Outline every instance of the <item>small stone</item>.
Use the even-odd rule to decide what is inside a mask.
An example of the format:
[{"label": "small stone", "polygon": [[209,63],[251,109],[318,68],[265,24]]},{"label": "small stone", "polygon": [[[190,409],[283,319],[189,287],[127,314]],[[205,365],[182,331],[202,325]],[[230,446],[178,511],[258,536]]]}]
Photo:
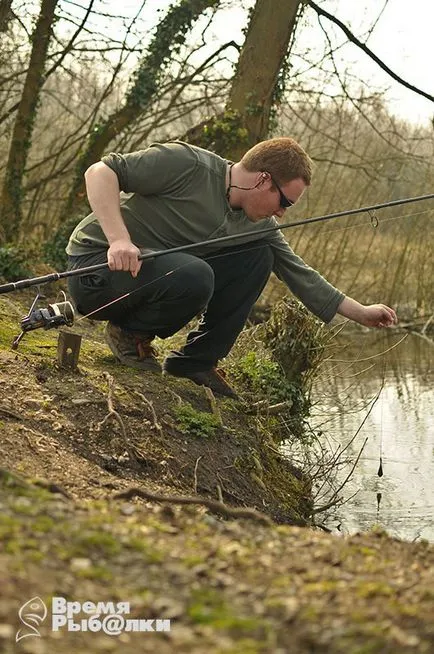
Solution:
[{"label": "small stone", "polygon": [[90,559],[86,558],[73,558],[70,564],[71,570],[76,571],[86,570],[92,567],[92,562]]},{"label": "small stone", "polygon": [[157,598],[152,602],[153,609],[158,615],[158,619],[175,619],[183,616],[186,612],[186,607],[180,602],[176,600],[169,598]]},{"label": "small stone", "polygon": [[19,496],[15,501],[15,505],[18,507],[28,507],[32,506],[33,503],[31,499],[27,497],[23,496]]},{"label": "small stone", "polygon": [[29,639],[25,639],[20,641],[21,651],[30,654],[44,654],[47,650],[45,642],[40,639],[34,638]]},{"label": "small stone", "polygon": [[14,628],[12,625],[6,624],[0,624],[0,640],[5,639],[3,640],[8,640],[12,638],[15,632]]},{"label": "small stone", "polygon": [[191,644],[195,640],[195,636],[191,628],[181,624],[177,624],[176,627],[166,634],[169,640],[178,646]]},{"label": "small stone", "polygon": [[136,509],[135,509],[134,505],[130,504],[123,504],[120,508],[120,512],[124,515],[128,516],[133,514],[134,513]]},{"label": "small stone", "polygon": [[202,519],[204,523],[205,523],[211,526],[215,526],[218,524],[218,520],[212,516],[208,514],[205,514]]}]

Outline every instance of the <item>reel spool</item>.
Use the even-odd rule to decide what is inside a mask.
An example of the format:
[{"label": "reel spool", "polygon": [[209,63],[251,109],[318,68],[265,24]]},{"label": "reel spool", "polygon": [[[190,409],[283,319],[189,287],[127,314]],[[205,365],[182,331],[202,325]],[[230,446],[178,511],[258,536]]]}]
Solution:
[{"label": "reel spool", "polygon": [[21,328],[24,333],[35,329],[42,328],[45,330],[62,326],[72,326],[74,322],[74,309],[70,302],[65,300],[64,302],[49,304],[47,308],[32,309],[21,321]]},{"label": "reel spool", "polygon": [[12,344],[12,349],[17,349],[19,343],[25,334],[30,331],[41,328],[46,330],[63,326],[73,326],[75,315],[73,306],[66,298],[65,294],[62,290],[64,301],[50,304],[45,308],[37,308],[37,303],[41,296],[39,290],[36,296],[27,315],[23,317],[20,323],[21,328],[21,332],[14,340]]}]

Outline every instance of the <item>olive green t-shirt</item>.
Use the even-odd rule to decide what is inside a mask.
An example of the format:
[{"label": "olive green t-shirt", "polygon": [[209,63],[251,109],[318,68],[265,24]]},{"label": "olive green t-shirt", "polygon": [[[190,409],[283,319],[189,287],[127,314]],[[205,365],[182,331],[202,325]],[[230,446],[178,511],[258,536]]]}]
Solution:
[{"label": "olive green t-shirt", "polygon": [[[110,153],[101,160],[116,173],[121,191],[120,198],[121,213],[133,243],[140,248],[161,250],[200,242],[224,236],[233,236],[248,231],[248,235],[211,246],[194,248],[193,254],[200,256],[238,244],[261,240],[272,247],[274,255],[274,272],[305,305],[312,312],[325,322],[331,321],[344,296],[317,272],[303,262],[291,249],[280,231],[257,235],[256,231],[269,227],[279,226],[275,218],[264,219],[256,223],[250,222],[243,210],[232,210],[226,197],[226,175],[228,162],[216,154],[182,142],[172,142],[163,144],[156,143],[143,150],[127,154]],[[66,250],[69,255],[77,256],[108,249],[108,243],[95,215],[91,213],[78,224],[71,236]]]}]

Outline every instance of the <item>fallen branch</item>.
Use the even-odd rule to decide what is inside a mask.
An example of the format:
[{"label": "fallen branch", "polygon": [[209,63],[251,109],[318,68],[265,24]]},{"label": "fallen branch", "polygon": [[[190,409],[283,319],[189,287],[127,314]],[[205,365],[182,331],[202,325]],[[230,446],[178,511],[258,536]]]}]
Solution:
[{"label": "fallen branch", "polygon": [[349,480],[351,477],[356,467],[366,445],[368,438],[366,438],[350,471],[345,479],[334,493],[332,499],[326,504],[312,510],[311,515],[315,515],[322,512],[326,511],[340,502],[339,493]]},{"label": "fallen branch", "polygon": [[255,403],[254,403],[247,409],[246,413],[252,413],[256,411],[262,411],[268,415],[276,415],[286,410],[290,409],[292,405],[292,401],[286,401],[278,403],[273,405],[269,405],[268,400],[261,400]]},{"label": "fallen branch", "polygon": [[23,419],[22,416],[12,410],[7,408],[3,406],[0,406],[0,413],[13,418],[17,420],[21,420]]},{"label": "fallen branch", "polygon": [[226,518],[243,518],[252,520],[270,526],[274,524],[271,518],[255,509],[249,508],[230,508],[221,502],[212,499],[186,496],[169,496],[152,493],[146,490],[138,488],[133,488],[115,495],[113,499],[131,499],[135,497],[173,505],[201,505],[206,507],[213,513],[220,515]]}]

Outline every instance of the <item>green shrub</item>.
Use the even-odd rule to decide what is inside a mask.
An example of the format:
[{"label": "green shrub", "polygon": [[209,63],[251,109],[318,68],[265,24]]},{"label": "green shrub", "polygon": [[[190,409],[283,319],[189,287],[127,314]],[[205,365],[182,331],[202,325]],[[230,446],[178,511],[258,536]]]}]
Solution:
[{"label": "green shrub", "polygon": [[0,277],[6,281],[16,281],[22,278],[28,277],[30,273],[27,267],[26,262],[30,256],[22,249],[10,244],[5,245],[0,247]]},{"label": "green shrub", "polygon": [[61,224],[55,233],[53,237],[44,244],[43,249],[44,260],[52,266],[58,271],[65,270],[67,265],[67,255],[65,251],[69,238],[74,229],[82,217],[73,216],[74,217]]},{"label": "green shrub", "polygon": [[175,408],[175,411],[178,427],[182,433],[189,434],[195,436],[207,438],[213,436],[220,425],[218,418],[212,414],[196,410],[190,403],[185,403]]},{"label": "green shrub", "polygon": [[266,402],[265,406],[286,402],[286,408],[267,418],[268,427],[276,439],[285,440],[288,436],[304,438],[306,430],[306,420],[310,411],[310,387],[323,356],[326,333],[321,322],[308,312],[299,302],[286,298],[274,306],[270,318],[265,322],[243,331],[227,361],[230,374],[237,382],[252,403]]},{"label": "green shrub", "polygon": [[236,366],[232,367],[232,375],[245,390],[253,395],[253,400],[259,401],[265,399],[271,404],[286,402],[291,413],[303,418],[308,415],[310,405],[308,399],[304,394],[302,385],[287,378],[284,371],[279,363],[275,361],[265,352],[250,351],[239,359]]}]

